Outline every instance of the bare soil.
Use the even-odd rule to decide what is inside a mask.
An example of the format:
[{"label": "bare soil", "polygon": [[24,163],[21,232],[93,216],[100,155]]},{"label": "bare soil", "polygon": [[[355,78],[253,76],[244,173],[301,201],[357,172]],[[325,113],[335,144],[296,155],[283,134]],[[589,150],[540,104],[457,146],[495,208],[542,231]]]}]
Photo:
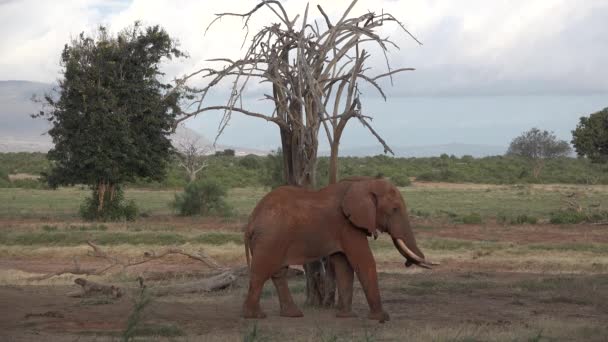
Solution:
[{"label": "bare soil", "polygon": [[[232,288],[213,293],[162,297],[156,298],[144,309],[140,324],[144,329],[139,340],[238,341],[255,332],[260,340],[283,341],[291,340],[314,341],[402,341],[451,340],[455,341],[516,340],[577,340],[604,341],[608,339],[608,275],[600,273],[576,274],[555,271],[541,273],[525,272],[505,262],[484,263],[475,259],[454,259],[430,271],[404,267],[396,252],[394,259],[379,262],[381,292],[385,309],[391,316],[391,322],[381,324],[365,319],[368,310],[364,295],[357,283],[353,307],[359,318],[335,319],[333,309],[316,309],[303,306],[303,277],[291,279],[290,284],[297,303],[302,307],[306,317],[295,319],[278,317],[278,302],[270,283],[261,304],[268,315],[268,319],[256,321],[240,319],[240,309],[246,290],[247,278],[242,276]],[[0,341],[95,341],[118,340],[133,309],[133,302],[138,290],[134,281],[124,280],[116,284],[128,288],[126,296],[120,299],[100,300],[88,298],[73,298],[66,295],[77,289],[76,285],[37,283],[0,286]],[[497,241],[517,244],[608,243],[608,230],[604,226],[578,225],[573,229],[548,225],[518,226],[484,225],[447,225],[417,232],[421,237],[450,238],[475,241]],[[184,278],[204,277],[207,271],[196,261],[176,257],[154,261],[129,270],[128,278],[143,275],[150,287]],[[25,272],[36,274],[53,272],[72,266],[72,260],[65,256],[60,258],[36,257],[13,257],[0,259],[0,272]],[[103,266],[98,260],[82,257],[79,261],[84,269]],[[221,261],[232,266],[242,265],[244,258],[231,258]],[[223,229],[238,230],[238,223]],[[152,329],[151,335],[145,335],[145,328]],[[158,327],[172,327],[164,332]]]}]

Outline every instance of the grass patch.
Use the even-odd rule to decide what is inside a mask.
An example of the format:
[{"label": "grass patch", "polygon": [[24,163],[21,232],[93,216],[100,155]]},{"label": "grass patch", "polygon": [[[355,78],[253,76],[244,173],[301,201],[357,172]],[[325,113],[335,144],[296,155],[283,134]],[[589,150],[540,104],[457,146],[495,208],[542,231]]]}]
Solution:
[{"label": "grass patch", "polygon": [[498,214],[500,215],[497,215],[496,221],[501,224],[506,224],[517,225],[528,224],[533,225],[538,223],[538,219],[537,217],[525,214],[521,214],[514,217],[510,217],[510,218],[503,214]]},{"label": "grass patch", "polygon": [[242,235],[237,233],[226,233],[216,232],[203,234],[193,237],[175,233],[145,232],[117,232],[83,231],[77,230],[68,232],[63,231],[13,232],[6,232],[0,233],[0,245],[13,246],[73,246],[85,244],[89,239],[100,245],[154,245],[158,246],[173,245],[179,245],[187,243],[196,243],[214,245],[223,245],[228,243],[243,244]]},{"label": "grass patch", "polygon": [[161,337],[174,337],[185,336],[185,334],[178,326],[171,324],[145,324],[134,329],[133,336]]},{"label": "grass patch", "polygon": [[608,254],[608,244],[588,243],[560,243],[558,244],[530,244],[525,247],[531,250],[554,251],[571,252],[585,252],[601,254]]},{"label": "grass patch", "polygon": [[419,243],[423,249],[441,250],[450,251],[466,249],[472,251],[478,249],[486,250],[488,249],[497,250],[505,247],[501,244],[496,242],[484,241],[476,241],[453,239],[448,239],[430,238],[428,239],[422,239]]},{"label": "grass patch", "polygon": [[480,280],[473,281],[459,282],[440,280],[424,280],[411,282],[407,286],[402,288],[402,292],[411,295],[429,295],[437,293],[469,294],[477,290],[486,289],[496,285],[492,282]]},{"label": "grass patch", "polygon": [[459,219],[462,223],[467,224],[480,224],[482,223],[482,219],[479,213],[470,213],[468,214],[463,216]]},{"label": "grass patch", "polygon": [[101,305],[112,304],[115,302],[111,300],[106,298],[85,298],[81,300],[80,305],[87,306],[92,306]]},{"label": "grass patch", "polygon": [[574,287],[575,279],[568,277],[550,277],[552,278],[534,279],[528,279],[517,282],[513,285],[516,287],[529,292],[536,292],[557,290],[565,288],[569,288]]},{"label": "grass patch", "polygon": [[[563,207],[563,194],[557,189],[540,189],[534,188],[523,191],[516,187],[496,187],[490,191],[475,188],[465,189],[408,187],[400,188],[408,204],[413,205],[412,215],[426,218],[435,217],[461,218],[476,212],[483,221],[488,218],[496,218],[499,213],[510,219],[524,215],[537,218],[549,218]],[[54,218],[77,217],[79,206],[91,192],[85,188],[71,187],[52,190],[9,188],[0,188],[0,218]],[[125,192],[125,200],[133,200],[142,213],[150,216],[167,215],[173,214],[170,204],[178,190],[151,190],[128,188]],[[228,190],[227,203],[234,207],[239,217],[247,216],[260,198],[270,190],[259,187],[257,188],[236,188]],[[567,187],[570,192],[580,188],[586,195],[579,201],[581,206],[585,208],[596,206],[603,208],[608,207],[608,199],[602,187],[597,190],[590,186],[580,187]]]},{"label": "grass patch", "polygon": [[214,245],[222,245],[230,243],[241,245],[243,244],[243,234],[233,233],[209,232],[211,233],[200,234],[191,241],[198,243]]},{"label": "grass patch", "polygon": [[588,305],[594,303],[591,301],[586,299],[580,298],[561,296],[551,296],[553,297],[545,298],[540,300],[541,303],[560,303],[567,304],[584,305]]}]

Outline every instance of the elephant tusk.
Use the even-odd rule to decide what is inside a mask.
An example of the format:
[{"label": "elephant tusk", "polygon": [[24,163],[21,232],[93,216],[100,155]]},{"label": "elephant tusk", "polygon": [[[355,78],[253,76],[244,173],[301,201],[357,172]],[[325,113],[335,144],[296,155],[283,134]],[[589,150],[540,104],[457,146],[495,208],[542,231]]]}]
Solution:
[{"label": "elephant tusk", "polygon": [[[440,264],[441,263],[433,262],[429,261],[421,258],[411,251],[401,239],[397,239],[396,242],[398,246],[403,252],[406,255],[412,259],[413,259],[418,263],[415,263],[417,266],[428,269],[432,269],[432,266],[439,266]],[[411,261],[407,260],[405,264],[406,268],[412,265]]]},{"label": "elephant tusk", "polygon": [[397,239],[396,242],[400,249],[409,257],[413,259],[419,263],[427,263],[426,260],[425,260],[421,258],[411,251],[401,239]]}]

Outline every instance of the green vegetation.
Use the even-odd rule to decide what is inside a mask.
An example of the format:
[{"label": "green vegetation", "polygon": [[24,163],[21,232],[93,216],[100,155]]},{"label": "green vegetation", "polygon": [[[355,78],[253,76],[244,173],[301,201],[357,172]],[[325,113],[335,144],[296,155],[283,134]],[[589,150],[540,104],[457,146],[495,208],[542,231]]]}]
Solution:
[{"label": "green vegetation", "polygon": [[480,215],[477,213],[471,213],[461,217],[461,222],[465,224],[480,224],[482,223],[482,219]]},{"label": "green vegetation", "polygon": [[[542,173],[535,178],[533,172],[535,163],[525,158],[510,156],[499,156],[480,158],[465,156],[461,158],[444,155],[440,157],[416,158],[394,158],[381,155],[372,157],[341,157],[339,163],[339,177],[359,175],[375,176],[381,174],[390,179],[398,186],[409,186],[411,176],[421,181],[462,182],[486,184],[519,184],[542,183],[585,184],[608,184],[608,166],[594,163],[586,159],[564,158],[552,158],[544,161]],[[249,155],[244,157],[218,156],[208,156],[208,166],[198,174],[199,179],[213,179],[228,188],[249,187],[266,187],[273,188],[282,184],[282,160],[279,152],[266,156]],[[48,169],[48,162],[42,153],[0,153],[0,187],[43,187],[44,183],[34,180],[28,180],[24,182],[8,181],[8,175],[26,171],[37,176]],[[188,181],[188,176],[174,159],[168,166],[166,178],[160,181],[138,178],[128,183],[129,187],[164,189],[184,188]],[[319,157],[317,165],[317,186],[327,185],[328,157]]]},{"label": "green vegetation", "polygon": [[0,245],[15,246],[74,246],[86,244],[86,242],[90,240],[100,245],[154,245],[158,246],[179,245],[189,243],[194,243],[214,245],[224,245],[229,243],[242,244],[243,240],[242,234],[238,233],[220,232],[210,232],[197,235],[189,235],[165,232],[150,232],[86,231],[45,231],[13,232],[0,232]]},{"label": "green vegetation", "polygon": [[608,117],[608,108],[603,108],[605,109],[592,114],[588,117],[581,117],[575,130],[572,131],[573,137],[572,143],[575,147],[576,151],[579,156],[584,156],[598,163],[606,163],[608,160],[608,128],[606,124]]},{"label": "green vegetation", "polygon": [[123,219],[123,218],[128,221],[134,221],[138,215],[138,208],[133,200],[125,201],[123,189],[118,186],[113,193],[109,192],[105,192],[104,206],[103,210],[99,210],[100,203],[99,202],[100,197],[99,194],[98,189],[93,189],[91,196],[86,198],[80,207],[79,213],[81,218],[90,221],[96,220],[105,221],[117,221]]},{"label": "green vegetation", "polygon": [[233,216],[234,211],[226,202],[224,197],[228,194],[222,185],[214,180],[208,179],[205,179],[190,183],[185,188],[185,192],[175,195],[175,200],[172,205],[180,215],[187,216],[197,215],[208,216],[221,216],[226,217]]},{"label": "green vegetation", "polygon": [[137,296],[134,301],[133,308],[132,312],[128,318],[126,327],[122,334],[122,341],[125,342],[132,341],[136,335],[136,329],[139,326],[142,314],[145,308],[150,304],[152,300],[151,296],[148,292],[146,287],[141,284],[141,286]]},{"label": "green vegetation", "polygon": [[41,101],[44,109],[33,116],[50,121],[53,127],[47,132],[53,139],[54,144],[47,157],[52,161],[50,171],[44,176],[51,187],[79,184],[88,185],[93,191],[92,197],[86,201],[81,211],[82,217],[88,220],[113,220],[134,218],[137,213],[133,203],[120,203],[120,188],[124,183],[135,181],[136,177],[158,181],[163,180],[172,155],[172,145],[169,137],[184,89],[160,82],[163,74],[160,70],[160,62],[186,56],[177,47],[176,42],[159,26],[145,28],[137,21],[133,26],[121,31],[115,36],[101,25],[92,37],[83,33],[66,44],[61,54],[62,77],[58,82],[57,95],[46,94]]},{"label": "green vegetation", "polygon": [[[407,187],[401,189],[411,214],[422,218],[443,219],[456,223],[462,223],[465,216],[475,213],[481,217],[482,223],[495,219],[500,223],[525,224],[532,224],[539,221],[546,222],[557,213],[566,209],[564,199],[572,192],[585,191],[585,195],[576,200],[584,208],[593,208],[593,211],[585,211],[585,220],[592,222],[608,220],[608,216],[604,208],[608,208],[608,198],[602,188],[591,188],[587,189],[573,187],[538,189],[515,186],[504,186],[487,189],[463,189]],[[77,218],[79,205],[88,194],[88,190],[72,187],[55,190],[44,190],[5,188],[0,190],[0,218]],[[141,212],[140,216],[164,216],[174,214],[169,204],[173,201],[178,192],[174,190],[148,190],[128,188],[125,191],[125,200],[133,200]],[[234,188],[228,190],[225,202],[232,208],[237,219],[245,219],[251,212],[257,202],[268,192],[268,188]]]}]

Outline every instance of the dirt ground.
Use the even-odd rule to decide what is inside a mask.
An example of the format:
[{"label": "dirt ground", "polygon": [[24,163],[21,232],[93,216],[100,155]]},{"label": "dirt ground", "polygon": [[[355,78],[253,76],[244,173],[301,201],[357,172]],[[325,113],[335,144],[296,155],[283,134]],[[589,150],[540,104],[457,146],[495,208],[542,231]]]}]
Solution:
[{"label": "dirt ground", "polygon": [[[247,278],[242,276],[231,288],[211,293],[156,297],[142,311],[136,340],[181,341],[378,341],[558,341],[563,340],[608,341],[608,276],[605,265],[579,272],[566,271],[559,266],[570,254],[559,254],[554,265],[541,272],[524,266],[533,262],[535,255],[522,256],[516,264],[500,258],[489,259],[470,257],[466,254],[434,253],[441,256],[442,265],[430,271],[404,267],[396,250],[383,250],[377,253],[381,292],[385,309],[391,316],[390,322],[382,324],[366,320],[367,304],[357,281],[354,308],[359,318],[339,319],[334,317],[334,310],[304,307],[304,280],[301,275],[290,280],[290,286],[305,314],[305,318],[291,319],[278,316],[278,301],[269,282],[261,303],[269,318],[263,320],[245,320],[239,317],[241,304],[245,294]],[[61,276],[46,282],[28,282],[27,277],[58,271],[74,264],[69,249],[65,252],[28,253],[0,258],[0,276],[9,277],[0,288],[0,341],[119,341],[133,310],[138,291],[134,277],[138,275],[144,276],[148,287],[207,276],[209,271],[193,260],[175,257],[160,260],[130,269],[127,274],[115,274],[102,280],[127,288],[127,295],[119,299],[103,298],[73,298],[66,295],[78,288],[70,283],[76,276]],[[422,240],[433,238],[453,238],[475,242],[497,241],[515,246],[538,243],[549,244],[576,243],[580,245],[608,242],[608,231],[605,226],[581,225],[576,230],[550,225],[517,226],[483,225],[444,225],[429,231],[421,229],[416,232]],[[232,246],[234,255],[229,254],[220,261],[229,266],[243,265],[241,246]],[[572,252],[571,256],[584,266],[587,255],[603,262],[606,256]],[[78,260],[83,268],[101,267],[101,261],[85,257]],[[11,225],[27,225],[27,222],[11,222]],[[551,260],[553,254],[538,252]],[[224,229],[238,230],[238,224]],[[508,249],[504,255],[516,253]],[[427,222],[421,221],[417,225],[424,226]]]}]

